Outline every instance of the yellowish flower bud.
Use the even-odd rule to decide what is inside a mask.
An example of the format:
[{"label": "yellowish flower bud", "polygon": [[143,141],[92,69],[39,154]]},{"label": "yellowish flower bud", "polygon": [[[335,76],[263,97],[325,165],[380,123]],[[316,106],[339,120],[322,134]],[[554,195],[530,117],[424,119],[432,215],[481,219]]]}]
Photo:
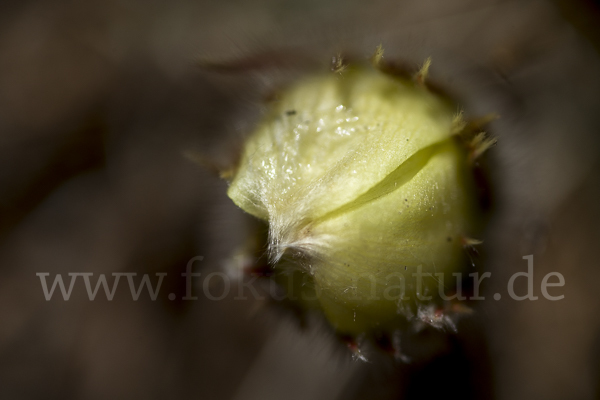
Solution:
[{"label": "yellowish flower bud", "polygon": [[377,69],[349,66],[340,73],[326,73],[309,76],[283,91],[245,144],[240,163],[227,194],[243,210],[267,222],[269,226],[268,249],[277,280],[287,291],[290,298],[308,307],[321,309],[337,332],[352,335],[401,327],[408,318],[418,318],[419,307],[430,308],[439,298],[439,288],[452,288],[457,280],[451,273],[462,272],[465,265],[464,238],[477,236],[480,214],[468,149],[456,135],[465,125],[456,114],[457,106],[429,90],[424,83],[430,61],[414,79],[392,76]]}]

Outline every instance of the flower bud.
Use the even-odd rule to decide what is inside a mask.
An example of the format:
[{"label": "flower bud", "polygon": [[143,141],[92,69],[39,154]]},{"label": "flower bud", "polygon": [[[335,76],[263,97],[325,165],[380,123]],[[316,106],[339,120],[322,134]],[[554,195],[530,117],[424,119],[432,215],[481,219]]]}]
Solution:
[{"label": "flower bud", "polygon": [[262,121],[245,144],[239,165],[228,191],[229,197],[245,211],[267,222],[269,227],[268,252],[278,282],[287,289],[289,298],[311,308],[319,308],[339,333],[354,335],[377,330],[396,329],[415,316],[419,307],[439,300],[439,291],[456,284],[452,273],[461,272],[466,264],[463,238],[476,236],[479,228],[480,210],[467,147],[456,135],[464,125],[456,115],[457,107],[444,97],[429,90],[423,82],[427,71],[413,79],[394,76],[378,69],[350,66],[340,74],[326,73],[306,77],[280,93],[279,98],[271,103]]}]

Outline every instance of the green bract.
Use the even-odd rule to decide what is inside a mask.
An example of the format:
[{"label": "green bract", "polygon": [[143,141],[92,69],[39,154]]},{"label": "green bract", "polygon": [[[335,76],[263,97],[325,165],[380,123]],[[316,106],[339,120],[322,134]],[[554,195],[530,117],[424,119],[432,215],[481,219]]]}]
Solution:
[{"label": "green bract", "polygon": [[[479,215],[474,182],[464,146],[456,137],[456,106],[416,81],[392,76],[374,69],[348,68],[341,74],[317,74],[301,80],[281,93],[279,99],[273,101],[259,126],[246,142],[238,169],[227,194],[241,209],[269,223],[269,258],[277,274],[276,280],[287,288],[289,297],[308,307],[321,309],[338,332],[352,334],[398,327],[421,306],[438,298],[438,285],[454,286],[452,272],[460,272],[465,264],[463,238],[475,235]],[[414,274],[420,269],[424,274],[444,274],[423,278],[420,286]]]}]

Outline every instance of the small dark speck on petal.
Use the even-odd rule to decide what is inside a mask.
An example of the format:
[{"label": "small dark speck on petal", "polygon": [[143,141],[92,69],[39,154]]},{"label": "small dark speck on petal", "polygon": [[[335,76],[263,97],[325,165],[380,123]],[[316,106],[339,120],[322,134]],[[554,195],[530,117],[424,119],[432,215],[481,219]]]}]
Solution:
[{"label": "small dark speck on petal", "polygon": [[296,114],[296,110],[287,110],[286,113],[286,115],[291,116]]}]

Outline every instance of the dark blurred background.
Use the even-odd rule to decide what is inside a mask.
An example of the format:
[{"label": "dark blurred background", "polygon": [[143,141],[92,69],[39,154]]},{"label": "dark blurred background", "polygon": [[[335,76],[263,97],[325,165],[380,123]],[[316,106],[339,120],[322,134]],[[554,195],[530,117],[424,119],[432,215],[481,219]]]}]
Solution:
[{"label": "dark blurred background", "polygon": [[[589,1],[490,1],[486,0],[390,1],[243,1],[159,0],[15,1],[0,2],[0,399],[131,399],[381,399],[408,398],[585,399],[600,398],[600,298],[596,284],[600,282],[600,266],[596,254],[600,240],[599,144],[600,124],[600,16],[597,3]],[[340,344],[318,322],[302,330],[289,313],[251,300],[235,300],[235,292],[222,301],[182,301],[186,289],[179,275],[194,256],[204,256],[193,268],[204,275],[220,270],[251,231],[253,222],[227,199],[225,184],[206,165],[227,166],[260,112],[264,95],[303,70],[306,59],[328,61],[338,50],[366,57],[382,42],[388,57],[416,65],[432,55],[432,75],[456,94],[471,117],[496,111],[502,117],[490,126],[500,143],[491,152],[495,205],[485,241],[485,270],[493,273],[484,290],[485,297],[445,353],[408,366],[376,359],[369,363],[353,362]],[[58,273],[89,272],[109,275],[114,272],[169,273],[155,302],[145,292],[133,302],[124,277],[112,302],[101,291],[93,302],[88,299],[80,277],[68,302],[57,294],[46,302],[37,273],[50,272],[49,283]],[[565,276],[566,286],[552,289],[566,297],[559,301],[492,301],[492,293],[505,293],[509,276],[527,268],[522,256],[534,254],[536,295],[543,275],[557,271]],[[235,63],[240,60],[259,60],[258,66],[218,72],[198,66],[207,63]]]}]

